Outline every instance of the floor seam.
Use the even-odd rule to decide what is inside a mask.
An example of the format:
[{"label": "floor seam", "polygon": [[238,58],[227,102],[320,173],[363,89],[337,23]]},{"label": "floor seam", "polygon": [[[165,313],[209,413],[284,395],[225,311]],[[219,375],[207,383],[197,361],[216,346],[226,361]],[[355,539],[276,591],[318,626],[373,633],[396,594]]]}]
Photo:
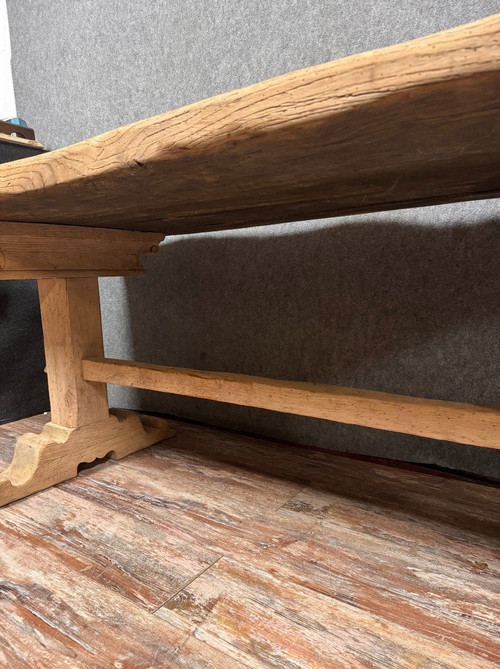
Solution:
[{"label": "floor seam", "polygon": [[225,554],[222,554],[212,563],[200,572],[193,578],[187,582],[178,590],[169,597],[159,606],[154,610],[149,612],[154,615],[170,601],[186,588],[190,586],[193,582],[199,578],[219,562],[222,558],[226,556]]},{"label": "floor seam", "polygon": [[275,509],[271,513],[275,513],[291,502],[293,500],[299,495],[310,487],[310,483],[309,485],[305,486],[295,493],[292,497],[281,504]]}]

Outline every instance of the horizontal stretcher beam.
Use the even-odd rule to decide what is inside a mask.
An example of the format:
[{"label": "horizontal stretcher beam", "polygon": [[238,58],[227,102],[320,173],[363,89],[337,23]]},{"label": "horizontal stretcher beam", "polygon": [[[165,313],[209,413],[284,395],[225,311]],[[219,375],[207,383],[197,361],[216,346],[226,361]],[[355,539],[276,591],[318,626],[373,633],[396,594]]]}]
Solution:
[{"label": "horizontal stretcher beam", "polygon": [[102,358],[94,358],[81,361],[84,380],[152,390],[295,414],[460,443],[492,448],[500,448],[500,407],[486,406],[397,395],[380,392],[303,382],[277,380],[240,374],[202,371]]}]

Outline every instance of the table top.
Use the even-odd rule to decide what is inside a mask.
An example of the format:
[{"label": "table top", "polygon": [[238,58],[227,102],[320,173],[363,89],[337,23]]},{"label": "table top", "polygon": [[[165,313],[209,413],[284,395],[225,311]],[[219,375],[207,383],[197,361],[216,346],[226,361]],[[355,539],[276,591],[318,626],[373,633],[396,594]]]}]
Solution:
[{"label": "table top", "polygon": [[473,23],[406,43],[307,68],[128,125],[62,149],[0,166],[0,220],[66,224],[163,232],[170,235],[284,222],[499,196],[500,185],[500,14]]}]

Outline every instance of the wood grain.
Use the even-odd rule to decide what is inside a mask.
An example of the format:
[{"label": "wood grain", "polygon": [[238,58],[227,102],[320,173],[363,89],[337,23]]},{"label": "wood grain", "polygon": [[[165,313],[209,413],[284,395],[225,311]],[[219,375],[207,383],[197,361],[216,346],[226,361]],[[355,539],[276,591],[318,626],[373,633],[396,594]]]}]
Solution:
[{"label": "wood grain", "polygon": [[0,539],[2,544],[0,598],[2,610],[11,615],[0,615],[0,658],[9,669],[17,669],[23,666],[40,669],[53,669],[60,666],[94,669],[107,669],[111,667],[168,668],[178,646],[182,644],[187,635],[165,622],[150,616],[145,616],[142,609],[116,594],[108,587],[97,583],[92,575],[103,571],[103,566],[92,562],[83,555],[69,552],[64,547],[53,544],[49,547],[25,530],[9,510],[3,510],[0,522]]},{"label": "wood grain", "polygon": [[0,221],[0,279],[47,278],[93,276],[140,275],[145,273],[141,263],[141,254],[156,253],[163,238],[163,234],[69,226],[61,226]]},{"label": "wood grain", "polygon": [[225,669],[229,667],[232,669],[248,669],[248,665],[240,663],[233,658],[229,658],[227,655],[199,640],[194,637],[190,637],[186,643],[178,651],[176,657],[177,666],[181,669]]},{"label": "wood grain", "polygon": [[[476,653],[490,662],[498,661],[496,614],[498,609],[497,579],[500,568],[500,554],[495,555],[479,547],[473,558],[461,552],[461,542],[444,538],[438,538],[424,526],[419,532],[418,547],[414,542],[411,524],[386,519],[367,505],[365,511],[352,514],[344,506],[344,498],[336,493],[307,489],[277,512],[287,523],[297,516],[316,517],[320,522],[313,535],[303,541],[291,543],[280,548],[280,561],[275,560],[276,547],[271,547],[267,556],[275,576],[351,603],[361,610],[375,614],[396,624],[416,629],[437,641],[445,640],[463,651]],[[447,593],[444,597],[432,589],[447,581]],[[473,618],[467,614],[473,608],[477,615]]]},{"label": "wood grain", "polygon": [[[97,485],[77,479],[64,486],[111,513],[127,508],[129,499],[150,503],[155,509],[141,515],[162,526],[162,513],[168,513],[170,527],[175,527],[175,536],[191,537],[194,549],[199,540],[216,552],[240,558],[283,579],[356,604],[359,608],[401,625],[401,620],[439,641],[446,630],[446,639],[465,651],[474,652],[478,644],[485,659],[498,659],[495,627],[484,622],[495,618],[495,582],[500,563],[483,544],[498,535],[499,527],[495,514],[500,510],[500,498],[495,505],[486,507],[474,497],[475,485],[469,491],[462,481],[436,479],[399,471],[396,481],[389,468],[380,467],[374,480],[373,464],[365,463],[366,471],[356,462],[331,470],[328,456],[315,464],[287,448],[271,456],[269,445],[256,450],[229,435],[214,442],[210,437],[214,432],[194,428],[179,446],[171,440],[168,454],[159,446],[129,458],[120,468],[106,468],[92,475]],[[272,462],[281,462],[282,473],[330,482],[327,491],[301,491],[283,506],[273,489],[281,482],[275,475],[253,494],[254,503],[249,505],[246,491],[249,475],[236,472],[231,462],[241,462],[244,449],[254,463],[256,480],[272,468]],[[463,543],[464,531],[444,523],[449,520],[471,529],[466,536],[477,535],[473,561]],[[429,592],[429,581],[436,583],[447,580],[447,592],[454,596],[434,597]],[[426,515],[444,520],[439,535],[425,521]],[[234,481],[232,492],[242,500],[239,507],[227,493],[226,480]],[[202,453],[214,459],[210,470],[199,465]],[[264,520],[254,512],[267,508],[277,509]],[[457,618],[456,601],[464,602],[460,622]],[[477,622],[466,613],[473,608],[481,617]],[[463,581],[471,583],[470,592],[463,594]],[[447,491],[440,506],[437,490]],[[219,462],[220,451],[225,452],[228,463]],[[325,526],[329,516],[335,517],[335,525]],[[362,493],[373,492],[367,500],[357,498]],[[169,621],[179,625],[179,618],[169,615]],[[419,574],[415,575],[414,566],[418,556]],[[418,548],[413,533],[418,525]]]},{"label": "wood grain", "polygon": [[460,666],[470,669],[493,669],[496,665],[482,658],[475,658],[468,653],[463,653],[446,641],[434,641],[396,623],[388,629],[386,621],[373,614],[366,614],[355,605],[338,597],[328,597],[321,593],[280,578],[238,561],[223,558],[158,611],[158,616],[169,621],[175,616],[197,630],[197,638],[241,661],[251,660],[251,667],[266,668],[273,665],[285,669],[305,666],[328,669],[374,666],[412,669],[420,664],[437,669]]},{"label": "wood grain", "polygon": [[[316,451],[173,420],[178,436],[119,461],[110,460],[82,471],[79,477],[0,510],[0,603],[0,665],[13,669],[81,669],[119,667],[126,669],[203,669],[254,668],[306,669],[371,668],[492,669],[500,664],[498,578],[500,566],[500,489],[458,477]],[[47,416],[0,427],[0,459],[5,459],[14,438],[28,429],[41,429]]]},{"label": "wood grain", "polygon": [[483,20],[417,40],[301,70],[120,128],[64,149],[0,166],[0,219],[150,230],[173,234],[281,222],[497,196],[500,190],[500,14]]},{"label": "wood grain", "polygon": [[215,372],[178,368],[112,359],[96,358],[82,360],[82,377],[88,381],[114,384],[178,394],[330,420],[491,448],[500,448],[500,408],[420,398],[320,384],[278,380],[224,372]]},{"label": "wood grain", "polygon": [[39,280],[38,284],[52,420],[55,424],[69,428],[75,428],[108,419],[107,389],[104,384],[85,381],[82,376],[81,367],[81,359],[90,355],[103,355],[103,345],[98,280],[94,278],[46,279]]},{"label": "wood grain", "polygon": [[263,471],[247,473],[240,467],[226,463],[219,466],[213,461],[206,465],[196,457],[186,457],[173,450],[168,460],[169,464],[166,468],[162,457],[153,457],[148,453],[144,458],[138,453],[124,461],[124,466],[119,468],[107,468],[95,473],[93,480],[99,480],[99,485],[107,489],[132,490],[131,494],[173,511],[189,507],[190,511],[207,520],[211,518],[216,522],[236,523],[239,517],[251,518],[279,508],[303,489],[304,482],[268,475]]},{"label": "wood grain", "polygon": [[[419,472],[414,464],[403,470],[403,463],[393,463],[397,468],[397,476],[386,460],[366,461],[357,456],[307,449],[280,442],[198,425],[182,423],[182,436],[168,442],[168,457],[179,455],[195,460],[208,458],[218,466],[231,465],[260,475],[264,472],[276,479],[292,479],[304,485],[327,491],[334,507],[344,499],[354,514],[369,514],[371,522],[380,523],[387,517],[391,523],[402,522],[410,529],[415,522],[420,529],[439,522],[439,536],[446,536],[456,546],[464,536],[469,540],[473,535],[475,546],[488,546],[500,536],[500,496],[495,488],[476,485],[461,478],[443,474],[429,475],[432,470],[424,466]],[[159,445],[135,455],[124,463],[130,467],[152,453],[148,467],[161,468],[166,454],[163,446]]]},{"label": "wood grain", "polygon": [[164,419],[152,416],[142,416],[132,412],[114,410],[106,418],[79,427],[71,428],[61,426],[52,422],[47,423],[40,434],[27,433],[20,436],[17,441],[11,464],[0,475],[0,507],[66,480],[77,475],[79,464],[90,463],[97,459],[108,456],[119,459],[175,434]]},{"label": "wood grain", "polygon": [[[60,545],[70,554],[87,556],[97,570],[94,576],[95,580],[149,611],[153,612],[221,557],[221,553],[194,537],[161,514],[144,513],[144,504],[136,504],[135,509],[126,504],[121,508],[115,504],[103,502],[98,485],[82,493],[79,483],[74,487],[68,484],[36,497],[32,496],[16,508],[16,523],[49,548]],[[43,515],[39,512],[43,503]]]},{"label": "wood grain", "polygon": [[118,459],[174,434],[164,419],[115,410],[111,415],[108,406],[106,384],[89,382],[82,378],[81,362],[83,355],[103,353],[103,345],[98,280],[93,278],[46,279],[38,281],[52,419],[39,434],[27,433],[19,436],[11,463],[0,475],[0,507],[75,476],[81,463],[89,463],[109,455]]}]

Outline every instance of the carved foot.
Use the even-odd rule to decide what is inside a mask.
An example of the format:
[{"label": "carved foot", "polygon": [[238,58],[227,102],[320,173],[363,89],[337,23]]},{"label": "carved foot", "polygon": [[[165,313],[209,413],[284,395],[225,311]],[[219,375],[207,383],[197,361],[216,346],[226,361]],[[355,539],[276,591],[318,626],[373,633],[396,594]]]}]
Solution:
[{"label": "carved foot", "polygon": [[107,419],[78,428],[67,428],[49,422],[40,434],[27,433],[18,438],[12,462],[8,468],[0,474],[0,506],[4,505],[76,476],[79,464],[91,462],[109,455],[114,459],[119,459],[175,434],[164,419],[121,410],[112,409]]}]

